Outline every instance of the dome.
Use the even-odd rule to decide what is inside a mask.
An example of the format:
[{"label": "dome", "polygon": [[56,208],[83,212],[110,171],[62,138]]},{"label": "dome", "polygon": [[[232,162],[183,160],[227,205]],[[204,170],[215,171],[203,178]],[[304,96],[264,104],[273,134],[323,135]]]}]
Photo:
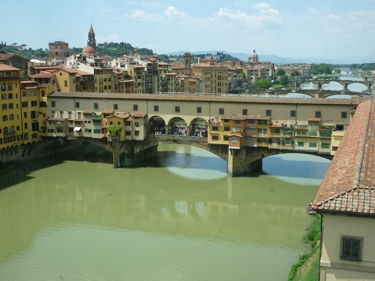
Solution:
[{"label": "dome", "polygon": [[253,50],[253,53],[249,56],[255,58],[255,57],[259,57],[258,56],[255,50]]},{"label": "dome", "polygon": [[249,56],[248,61],[251,63],[258,63],[258,56],[255,50],[253,50],[253,53]]},{"label": "dome", "polygon": [[89,46],[88,46],[84,48],[83,47],[82,53],[85,54],[95,54],[95,49],[93,47]]}]

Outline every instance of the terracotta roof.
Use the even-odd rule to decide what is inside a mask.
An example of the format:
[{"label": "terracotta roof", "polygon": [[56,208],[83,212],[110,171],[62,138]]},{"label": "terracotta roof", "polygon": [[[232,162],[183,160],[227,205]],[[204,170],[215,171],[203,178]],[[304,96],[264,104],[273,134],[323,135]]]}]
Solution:
[{"label": "terracotta roof", "polygon": [[17,68],[16,68],[6,64],[0,63],[0,71],[18,71],[21,69]]},{"label": "terracotta roof", "polygon": [[132,113],[132,117],[144,117],[148,114],[146,113],[144,113],[138,112],[133,114]]},{"label": "terracotta roof", "polygon": [[73,119],[73,121],[77,122],[81,122],[85,120],[81,119]]},{"label": "terracotta roof", "polygon": [[114,112],[114,110],[112,109],[104,109],[102,112],[102,114],[113,114]]},{"label": "terracotta roof", "polygon": [[372,161],[375,157],[375,119],[375,101],[366,101],[358,106],[356,112],[332,161],[313,202],[313,209],[319,212],[337,212],[361,215],[374,216],[375,208],[375,175],[373,172],[375,168],[375,162]]},{"label": "terracotta roof", "polygon": [[91,114],[96,113],[92,110],[85,110],[84,109],[83,114]]},{"label": "terracotta roof", "polygon": [[48,71],[42,71],[42,72],[35,74],[29,76],[32,78],[50,78],[54,76],[55,74]]}]

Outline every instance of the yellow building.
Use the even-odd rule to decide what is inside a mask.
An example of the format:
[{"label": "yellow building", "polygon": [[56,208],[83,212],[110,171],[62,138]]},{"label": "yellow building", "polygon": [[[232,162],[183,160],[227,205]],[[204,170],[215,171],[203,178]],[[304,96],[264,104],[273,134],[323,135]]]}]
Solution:
[{"label": "yellow building", "polygon": [[201,79],[202,85],[203,87],[198,91],[204,93],[228,93],[228,67],[209,63],[199,63],[197,64],[192,64],[192,68],[194,76],[199,76]]},{"label": "yellow building", "polygon": [[54,71],[56,79],[56,82],[57,90],[63,92],[75,92],[76,90],[76,76],[78,72],[76,69],[68,68],[59,68]]},{"label": "yellow building", "polygon": [[[40,106],[41,96],[40,92],[38,88],[38,83],[35,81],[21,81],[21,115],[23,131],[23,143],[26,144],[30,142],[37,141],[39,140],[41,135],[39,131],[40,131],[46,117],[47,108],[43,108],[44,113],[39,110]],[[43,97],[44,102],[47,97]]]},{"label": "yellow building", "polygon": [[95,78],[94,90],[95,92],[106,93],[111,93],[113,92],[112,85],[112,75],[113,69],[108,67],[107,68],[95,67],[94,68],[94,80]]},{"label": "yellow building", "polygon": [[20,69],[4,64],[0,64],[0,89],[1,97],[0,101],[1,115],[0,138],[0,149],[19,145],[23,143],[23,122],[21,114],[20,91],[21,87],[20,80]]}]

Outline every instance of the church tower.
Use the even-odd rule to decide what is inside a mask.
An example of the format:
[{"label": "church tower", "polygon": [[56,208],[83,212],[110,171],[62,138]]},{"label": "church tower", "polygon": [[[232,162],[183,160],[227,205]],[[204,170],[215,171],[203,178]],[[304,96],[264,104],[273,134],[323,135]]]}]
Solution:
[{"label": "church tower", "polygon": [[95,34],[93,30],[92,24],[91,23],[90,29],[88,35],[87,47],[88,46],[92,47],[96,52],[96,45]]},{"label": "church tower", "polygon": [[184,55],[184,63],[185,61],[184,68],[184,74],[190,76],[191,76],[191,53],[187,52]]}]

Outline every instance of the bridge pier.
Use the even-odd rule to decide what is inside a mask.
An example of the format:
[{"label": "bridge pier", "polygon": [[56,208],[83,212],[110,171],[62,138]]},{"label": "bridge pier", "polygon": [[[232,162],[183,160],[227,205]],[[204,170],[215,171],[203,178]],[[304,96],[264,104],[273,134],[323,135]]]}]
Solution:
[{"label": "bridge pier", "polygon": [[229,174],[233,177],[242,175],[247,174],[252,171],[258,169],[262,169],[262,159],[264,156],[264,148],[247,147],[243,147],[240,149],[234,149],[228,148],[227,172]]}]

